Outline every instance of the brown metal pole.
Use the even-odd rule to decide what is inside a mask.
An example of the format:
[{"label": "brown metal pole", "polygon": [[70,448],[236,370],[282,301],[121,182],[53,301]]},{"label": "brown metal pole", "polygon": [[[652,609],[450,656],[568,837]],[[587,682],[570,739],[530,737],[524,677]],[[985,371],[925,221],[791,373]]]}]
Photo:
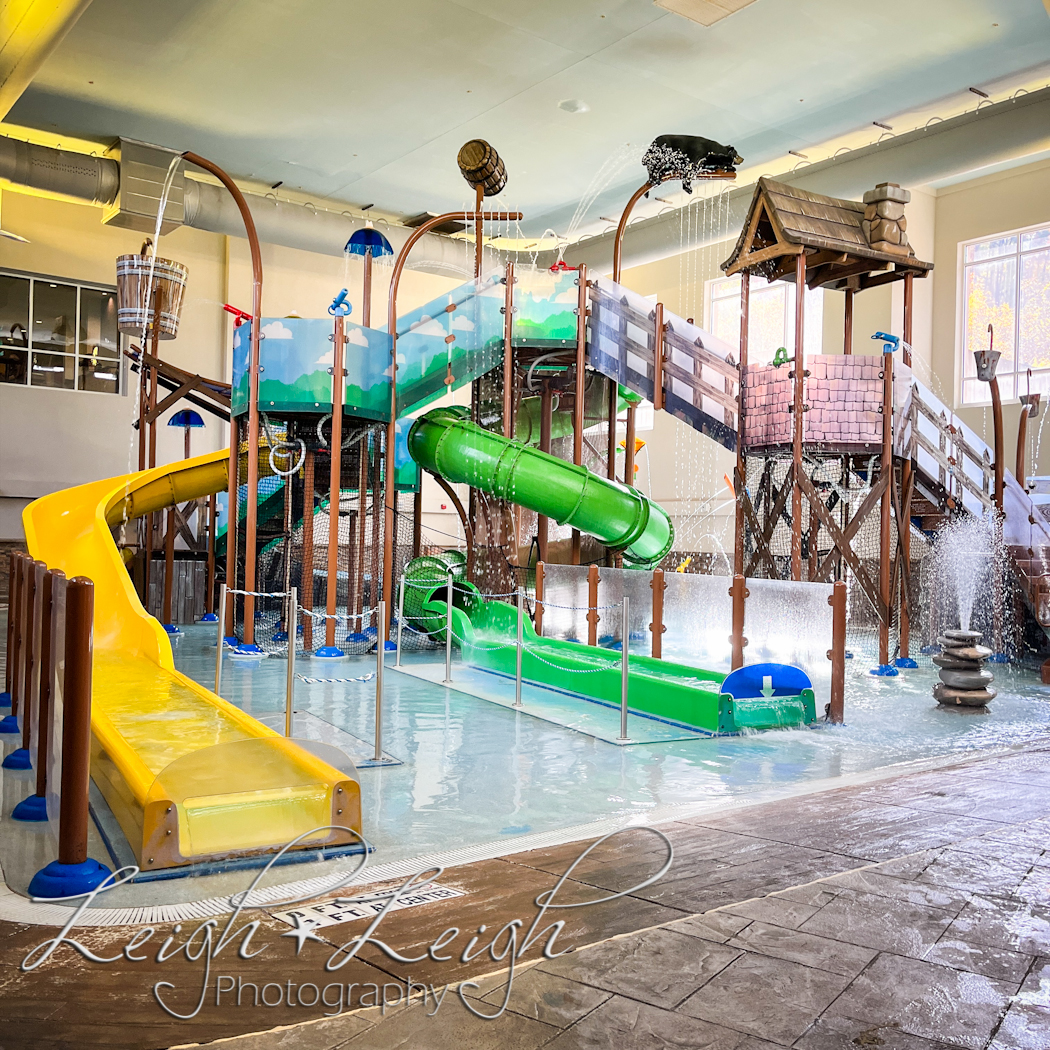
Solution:
[{"label": "brown metal pole", "polygon": [[[237,553],[239,498],[239,419],[231,413],[230,424],[230,451],[226,565],[226,585],[228,590],[237,587]],[[231,638],[235,636],[237,594],[228,594],[226,602],[226,624],[224,629],[227,637]]]},{"label": "brown metal pole", "polygon": [[162,622],[166,626],[172,625],[172,600],[175,533],[175,507],[169,507],[166,513],[166,525],[164,549],[165,553],[165,563],[163,585]]},{"label": "brown metal pole", "polygon": [[[553,397],[549,381],[545,379],[542,384],[539,449],[543,452],[550,454],[552,423]],[[537,518],[537,536],[538,562],[545,563],[548,559],[548,546],[549,520],[547,515],[540,514]]]},{"label": "brown metal pole", "polygon": [[592,564],[588,570],[588,608],[586,618],[588,625],[588,645],[597,646],[597,626],[599,618],[597,607],[598,603],[598,587],[600,580],[598,567]]},{"label": "brown metal pole", "polygon": [[796,258],[795,280],[796,290],[795,330],[793,420],[793,465],[791,559],[792,581],[800,581],[802,577],[802,521],[803,491],[800,483],[803,467],[802,450],[803,446],[804,386],[805,367],[804,354],[804,300],[806,285],[806,254],[800,253]]},{"label": "brown metal pole", "polygon": [[364,266],[362,300],[362,326],[371,328],[371,306],[373,258],[371,247],[366,247],[364,258]]},{"label": "brown metal pole", "polygon": [[48,758],[52,717],[52,695],[54,675],[52,637],[53,613],[53,585],[55,576],[64,577],[62,572],[55,570],[44,572],[40,592],[40,613],[41,629],[38,680],[36,794],[39,798],[46,798]]},{"label": "brown metal pole", "polygon": [[8,615],[9,640],[6,658],[8,682],[11,706],[11,716],[16,717],[21,709],[21,677],[23,634],[22,605],[22,561],[28,557],[21,551],[13,551],[10,556],[12,584],[9,593]]},{"label": "brown metal pole", "polygon": [[482,207],[484,196],[484,187],[480,183],[476,188],[476,203],[474,215],[475,231],[475,260],[474,277],[476,285],[480,281],[482,268],[484,216],[482,212]]},{"label": "brown metal pole", "polygon": [[[157,403],[158,379],[157,369],[151,366],[149,387],[147,397],[147,414],[151,417],[148,426],[148,453],[147,464],[149,469],[156,468],[157,449],[156,420],[152,415]],[[149,612],[152,568],[152,558],[156,519],[154,512],[145,515],[146,547],[144,563],[144,604]],[[151,355],[155,362],[159,360],[160,319],[163,309],[163,290],[158,286],[154,292],[151,349]]]},{"label": "brown metal pole", "polygon": [[[366,532],[370,491],[369,486],[369,450],[370,440],[378,443],[379,437],[377,432],[372,436],[365,436],[359,445],[360,452],[358,486],[358,512],[356,524],[357,530],[357,593],[355,601],[357,615],[363,614],[365,607],[364,593],[365,583]],[[378,521],[379,509],[378,505],[373,505],[373,516]],[[359,629],[362,633],[366,625],[363,621],[357,621]]]},{"label": "brown metal pole", "polygon": [[900,538],[901,558],[900,611],[899,616],[900,632],[900,659],[910,659],[910,565],[911,523],[910,519],[912,462],[907,458],[903,460],[901,471],[901,518],[903,526],[903,532]]},{"label": "brown metal pole", "polygon": [[303,616],[304,651],[310,652],[313,646],[314,566],[314,532],[315,452],[308,449],[305,454],[304,465],[303,538],[302,567],[300,586],[301,603],[306,612]]},{"label": "brown metal pole", "polygon": [[845,309],[843,353],[848,356],[852,354],[854,311],[854,299],[855,291],[851,288],[845,289]]},{"label": "brown metal pole", "polygon": [[621,276],[622,240],[629,219],[634,207],[641,198],[655,186],[651,182],[646,182],[631,197],[620,218],[614,238],[613,249],[613,281],[619,284]]},{"label": "brown metal pole", "polygon": [[662,634],[667,630],[663,620],[664,594],[666,587],[666,583],[663,570],[658,568],[653,571],[650,585],[652,592],[652,621],[649,626],[651,634],[651,657],[658,659],[662,658]]},{"label": "brown metal pole", "polygon": [[[219,179],[234,199],[245,227],[252,261],[253,285],[252,318],[249,364],[249,388],[246,532],[244,589],[250,592],[256,588],[256,544],[258,500],[259,379],[263,273],[261,250],[254,222],[249,208],[242,193],[226,172],[217,165],[192,152],[184,152],[183,158],[209,172]],[[254,598],[249,595],[244,598],[244,645],[254,645]],[[235,576],[227,580],[227,586],[235,586]],[[231,524],[228,531],[232,533],[233,513],[231,509]]]},{"label": "brown metal pole", "polygon": [[[384,498],[385,438],[378,433],[374,437],[372,453],[372,540],[371,563],[371,600],[374,611],[373,616],[379,629],[379,636],[381,640],[384,632],[383,625],[378,623],[378,593],[380,566],[380,523],[386,518],[379,513],[384,504]],[[394,529],[395,521],[396,487],[393,499],[386,507],[388,514],[384,536],[384,559],[387,542],[393,557],[396,536]],[[389,626],[390,608],[388,603],[387,608],[387,627]],[[390,575],[392,578],[393,570],[391,565]],[[362,620],[362,631],[365,626]]]},{"label": "brown metal pole", "polygon": [[747,643],[744,633],[746,599],[748,592],[743,574],[735,574],[729,593],[732,599],[732,669],[736,670],[743,666],[744,662],[743,650]]},{"label": "brown metal pole", "polygon": [[63,864],[81,864],[87,860],[88,798],[91,732],[92,636],[94,600],[94,584],[85,577],[75,577],[69,581],[66,591],[63,702],[61,793],[58,861]]},{"label": "brown metal pole", "polygon": [[545,562],[541,559],[537,563],[536,567],[535,584],[534,627],[537,636],[542,636],[544,602]]},{"label": "brown metal pole", "polygon": [[913,306],[914,274],[910,272],[905,274],[903,294],[903,310],[904,314],[903,327],[903,363],[910,368],[912,362],[912,355],[911,351],[913,328]]},{"label": "brown metal pole", "polygon": [[[410,252],[419,239],[436,227],[452,220],[467,222],[476,221],[475,215],[468,212],[452,212],[436,216],[416,228],[407,239],[396,259],[393,267],[388,294],[388,331],[391,337],[391,389],[390,412],[386,433],[386,448],[392,450],[395,445],[397,412],[397,330],[397,295],[400,279]],[[384,513],[383,576],[382,595],[387,612],[386,621],[380,628],[380,636],[384,641],[389,635],[389,626],[393,608],[393,595],[394,533],[395,478],[392,471],[387,471],[385,479]],[[523,217],[520,212],[479,213],[482,220],[517,221]]]},{"label": "brown metal pole", "polygon": [[884,666],[889,664],[889,636],[891,596],[891,567],[890,540],[893,478],[892,443],[892,409],[893,363],[892,353],[883,353],[883,380],[884,384],[882,414],[883,437],[880,473],[890,472],[889,481],[883,491],[880,510],[880,594],[883,604],[883,613],[880,617],[879,634],[879,664]]},{"label": "brown metal pole", "polygon": [[994,500],[1000,516],[1003,512],[1004,468],[1004,442],[1002,408],[999,386],[997,377],[993,377],[989,383],[992,405],[994,453]]},{"label": "brown metal pole", "polygon": [[207,579],[205,601],[205,612],[209,615],[214,615],[215,609],[214,603],[215,595],[215,541],[217,506],[216,494],[212,493],[208,499],[208,536],[207,559]]},{"label": "brown metal pole", "polygon": [[346,337],[344,316],[335,316],[333,336],[332,406],[330,445],[331,455],[329,485],[329,529],[327,563],[325,646],[331,648],[335,647],[336,607],[338,570],[339,517],[341,482],[342,421],[345,383],[344,368],[344,358]]},{"label": "brown metal pole", "polygon": [[827,602],[833,607],[833,625],[832,648],[827,655],[832,662],[831,689],[831,697],[828,714],[828,721],[840,725],[844,720],[844,697],[846,636],[847,590],[845,581],[836,581]]},{"label": "brown metal pole", "polygon": [[146,416],[148,411],[147,394],[148,370],[145,360],[146,354],[144,349],[140,351],[139,364],[139,392],[138,437],[138,471],[145,471],[147,462],[147,452],[146,437],[147,431]]},{"label": "brown metal pole", "polygon": [[664,406],[664,308],[662,303],[657,303],[654,312],[654,381],[653,400],[654,410],[662,410]]},{"label": "brown metal pole", "polygon": [[9,557],[8,604],[8,613],[6,633],[5,664],[5,693],[2,706],[8,706],[12,703],[13,685],[13,671],[15,655],[15,642],[14,644],[16,597],[16,582],[17,574],[16,570],[17,560],[16,555],[21,552],[11,552]]},{"label": "brown metal pole", "polygon": [[743,574],[744,570],[746,520],[742,501],[745,494],[746,480],[746,463],[744,453],[746,398],[745,389],[748,363],[750,274],[746,270],[741,273],[741,298],[739,352],[739,371],[736,449],[736,464],[734,484],[735,506],[734,537],[734,575]]},{"label": "brown metal pole", "polygon": [[421,520],[423,504],[422,497],[422,480],[420,477],[420,487],[414,492],[413,505],[413,557],[419,557],[421,553]]},{"label": "brown metal pole", "polygon": [[513,417],[514,405],[514,349],[512,344],[515,276],[513,263],[508,263],[505,278],[506,285],[504,309],[504,351],[503,374],[503,437],[513,439],[514,429],[514,421]]},{"label": "brown metal pole", "polygon": [[22,724],[22,748],[28,752],[31,740],[31,729],[34,688],[34,670],[38,662],[37,643],[34,627],[37,614],[38,589],[37,566],[42,564],[27,557],[23,562],[23,591],[22,595],[23,613],[23,637],[22,704],[21,708]]},{"label": "brown metal pole", "polygon": [[628,402],[627,409],[625,447],[624,485],[634,487],[635,474],[636,440],[636,406],[634,402]]},{"label": "brown metal pole", "polygon": [[[578,268],[577,325],[577,340],[575,364],[575,396],[573,422],[573,462],[577,465],[582,465],[583,439],[583,432],[585,428],[585,360],[586,352],[586,323],[588,296],[587,267],[582,265]],[[578,529],[572,529],[572,564],[581,564],[581,536]]]},{"label": "brown metal pole", "polygon": [[1023,488],[1027,488],[1027,469],[1026,465],[1027,439],[1027,426],[1029,417],[1034,415],[1039,404],[1040,394],[1029,395],[1030,400],[1022,400],[1021,412],[1019,420],[1015,467],[1015,478]]}]

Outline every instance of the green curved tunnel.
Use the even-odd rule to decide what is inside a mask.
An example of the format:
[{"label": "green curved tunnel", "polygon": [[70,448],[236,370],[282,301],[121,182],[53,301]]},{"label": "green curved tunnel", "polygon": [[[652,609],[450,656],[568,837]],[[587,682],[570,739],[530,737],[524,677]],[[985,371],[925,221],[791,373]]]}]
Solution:
[{"label": "green curved tunnel", "polygon": [[654,568],[671,549],[674,538],[673,524],[665,510],[636,490],[599,476],[578,465],[570,464],[522,443],[485,430],[470,421],[468,410],[460,408],[437,408],[416,419],[408,435],[409,452],[420,466],[454,483],[464,483],[492,495],[520,505],[590,535],[609,547],[623,551],[624,561],[637,568]]}]

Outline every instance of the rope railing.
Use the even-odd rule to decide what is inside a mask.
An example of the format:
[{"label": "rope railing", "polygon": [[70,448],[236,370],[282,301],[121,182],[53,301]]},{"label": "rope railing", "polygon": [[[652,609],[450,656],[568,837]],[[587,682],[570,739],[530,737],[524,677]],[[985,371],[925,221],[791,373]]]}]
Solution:
[{"label": "rope railing", "polygon": [[368,682],[374,680],[378,674],[374,671],[364,675],[352,678],[320,678],[308,676],[298,673],[294,674],[296,679],[307,684],[352,684]]}]

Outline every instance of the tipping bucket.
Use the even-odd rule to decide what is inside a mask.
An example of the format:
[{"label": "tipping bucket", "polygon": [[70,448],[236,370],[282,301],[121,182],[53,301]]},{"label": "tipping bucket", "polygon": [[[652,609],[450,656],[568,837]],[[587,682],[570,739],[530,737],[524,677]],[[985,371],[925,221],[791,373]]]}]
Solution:
[{"label": "tipping bucket", "polygon": [[174,339],[177,335],[188,271],[183,264],[168,259],[154,258],[144,253],[118,256],[116,265],[117,277],[117,325],[121,332],[140,335],[147,326],[152,331],[154,308],[147,298],[151,267],[153,271],[151,295],[160,295],[161,301],[159,339]]},{"label": "tipping bucket", "polygon": [[507,173],[502,160],[492,146],[483,139],[472,139],[461,147],[457,159],[461,172],[468,183],[475,187],[482,186],[484,197],[495,196],[503,190],[507,182]]}]

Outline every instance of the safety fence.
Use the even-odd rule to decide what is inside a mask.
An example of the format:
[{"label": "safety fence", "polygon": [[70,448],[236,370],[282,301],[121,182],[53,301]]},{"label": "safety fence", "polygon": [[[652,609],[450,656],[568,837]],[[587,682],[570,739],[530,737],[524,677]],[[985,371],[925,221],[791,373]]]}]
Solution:
[{"label": "safety fence", "polygon": [[16,821],[46,822],[57,847],[57,860],[45,866],[29,883],[31,896],[61,897],[95,886],[109,874],[109,869],[88,857],[89,776],[91,735],[92,639],[94,608],[94,583],[81,576],[72,579],[19,551],[11,555],[4,694],[0,695],[0,705],[12,709],[0,722],[0,734],[20,739],[20,745],[5,755],[3,769],[34,771],[33,792],[15,806],[11,815]]}]

